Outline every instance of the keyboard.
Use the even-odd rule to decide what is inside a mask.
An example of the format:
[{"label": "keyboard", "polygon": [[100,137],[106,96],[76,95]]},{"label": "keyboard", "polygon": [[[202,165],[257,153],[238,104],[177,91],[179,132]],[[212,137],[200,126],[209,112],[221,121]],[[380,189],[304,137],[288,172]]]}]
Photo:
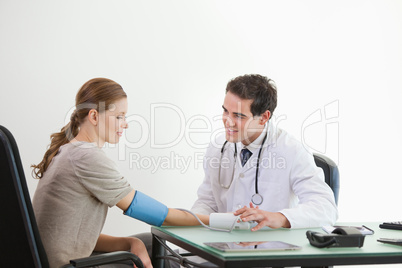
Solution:
[{"label": "keyboard", "polygon": [[395,245],[402,246],[402,239],[393,239],[385,238],[381,238],[376,241],[381,242],[383,243]]},{"label": "keyboard", "polygon": [[379,228],[385,229],[402,230],[402,221],[397,221],[393,222],[384,222],[378,226],[381,227]]}]

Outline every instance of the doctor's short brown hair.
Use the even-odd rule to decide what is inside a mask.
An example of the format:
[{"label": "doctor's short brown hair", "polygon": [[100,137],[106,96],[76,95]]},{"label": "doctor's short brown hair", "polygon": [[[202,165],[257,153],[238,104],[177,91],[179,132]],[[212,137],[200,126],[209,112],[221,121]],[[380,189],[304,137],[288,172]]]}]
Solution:
[{"label": "doctor's short brown hair", "polygon": [[234,94],[243,99],[253,100],[251,105],[250,110],[254,116],[258,116],[262,114],[268,109],[272,115],[277,105],[277,90],[274,81],[264,76],[256,74],[250,74],[248,75],[239,76],[229,81],[226,88],[226,93],[230,92]]}]

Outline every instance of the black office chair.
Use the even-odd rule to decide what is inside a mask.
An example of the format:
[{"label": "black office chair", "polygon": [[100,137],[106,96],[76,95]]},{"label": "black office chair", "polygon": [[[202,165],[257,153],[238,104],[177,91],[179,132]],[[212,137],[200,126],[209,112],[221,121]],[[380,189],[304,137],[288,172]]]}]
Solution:
[{"label": "black office chair", "polygon": [[336,204],[338,204],[339,193],[340,185],[339,171],[337,166],[334,161],[333,161],[329,158],[325,156],[320,154],[315,153],[313,154],[315,162],[317,166],[323,169],[324,174],[325,178],[325,182],[329,185],[332,190],[334,194]]},{"label": "black office chair", "polygon": [[[13,136],[6,128],[0,125],[0,202],[1,206],[0,213],[0,267],[38,267],[49,268],[47,256],[41,241],[28,190],[17,145]],[[114,263],[125,260],[131,260],[138,267],[143,267],[141,260],[135,255],[129,252],[112,252],[71,261],[63,267],[86,267],[105,264]]]}]

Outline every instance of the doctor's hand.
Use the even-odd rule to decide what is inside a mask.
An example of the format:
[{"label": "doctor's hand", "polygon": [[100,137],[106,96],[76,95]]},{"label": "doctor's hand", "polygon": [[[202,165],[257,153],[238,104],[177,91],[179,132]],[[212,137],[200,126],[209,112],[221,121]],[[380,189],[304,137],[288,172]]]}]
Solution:
[{"label": "doctor's hand", "polygon": [[251,221],[255,221],[259,224],[250,230],[252,231],[256,231],[260,229],[265,226],[272,228],[290,228],[290,223],[286,217],[282,213],[278,212],[271,212],[262,210],[257,206],[256,208],[250,201],[250,207],[245,206],[241,208],[234,212],[234,216],[240,216],[240,219],[245,222]]}]

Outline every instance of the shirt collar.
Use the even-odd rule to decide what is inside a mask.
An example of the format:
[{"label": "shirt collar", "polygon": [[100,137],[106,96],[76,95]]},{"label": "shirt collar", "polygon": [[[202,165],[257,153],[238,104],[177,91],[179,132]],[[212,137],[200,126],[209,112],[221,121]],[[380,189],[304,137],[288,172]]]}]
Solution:
[{"label": "shirt collar", "polygon": [[246,148],[252,152],[257,149],[260,148],[264,139],[267,134],[268,128],[268,122],[267,122],[264,127],[263,131],[261,133],[253,142],[246,146],[242,143],[240,142],[241,146],[241,150],[242,149]]}]

